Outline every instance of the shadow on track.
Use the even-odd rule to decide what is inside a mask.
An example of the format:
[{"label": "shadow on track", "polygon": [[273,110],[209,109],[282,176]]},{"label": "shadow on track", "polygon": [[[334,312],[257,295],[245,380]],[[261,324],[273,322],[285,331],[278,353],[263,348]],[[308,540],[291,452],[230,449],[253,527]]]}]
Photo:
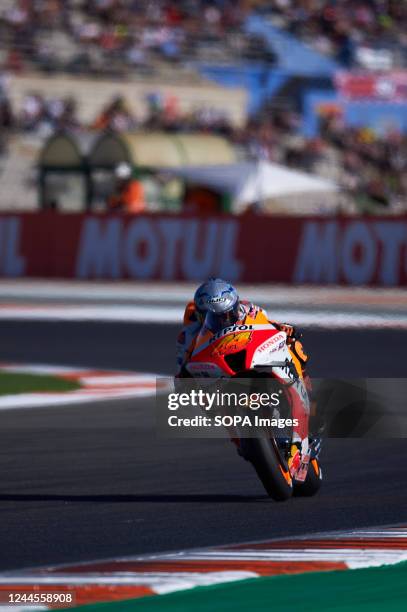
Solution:
[{"label": "shadow on track", "polygon": [[256,496],[213,494],[177,494],[173,495],[169,494],[150,494],[146,495],[124,494],[110,495],[100,494],[89,495],[59,494],[0,494],[0,501],[23,502],[46,502],[53,501],[74,502],[119,503],[242,503],[255,502],[269,500],[268,496]]}]

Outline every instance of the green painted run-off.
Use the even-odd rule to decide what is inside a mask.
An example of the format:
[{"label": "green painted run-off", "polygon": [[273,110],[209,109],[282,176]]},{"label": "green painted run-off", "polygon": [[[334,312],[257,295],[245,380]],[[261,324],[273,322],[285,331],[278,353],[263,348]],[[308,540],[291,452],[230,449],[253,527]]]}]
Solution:
[{"label": "green painted run-off", "polygon": [[85,606],[75,609],[89,612],[223,612],[289,612],[293,611],[304,612],[378,612],[400,612],[407,609],[407,561],[397,565],[355,570],[310,573],[259,578],[206,587],[200,587],[185,591],[118,602]]}]

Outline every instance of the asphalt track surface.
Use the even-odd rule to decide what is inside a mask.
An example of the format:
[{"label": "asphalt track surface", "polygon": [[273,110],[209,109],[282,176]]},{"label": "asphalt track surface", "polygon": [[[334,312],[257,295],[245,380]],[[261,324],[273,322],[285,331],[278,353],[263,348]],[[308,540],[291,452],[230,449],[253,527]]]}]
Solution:
[{"label": "asphalt track surface", "polygon": [[[229,440],[178,440],[158,439],[154,427],[154,399],[90,404],[79,406],[0,412],[0,570],[10,570],[30,566],[55,564],[220,544],[339,529],[407,522],[407,472],[404,468],[407,454],[407,441],[330,440],[325,442],[323,458],[325,481],[319,495],[311,499],[294,499],[282,504],[269,501],[249,464],[239,458]],[[0,360],[134,369],[169,374],[172,369],[176,327],[130,324],[38,323],[2,321],[0,325]],[[317,376],[358,376],[405,377],[407,369],[405,355],[406,331],[344,331],[332,332],[307,330],[304,339],[313,359],[312,375]]]}]

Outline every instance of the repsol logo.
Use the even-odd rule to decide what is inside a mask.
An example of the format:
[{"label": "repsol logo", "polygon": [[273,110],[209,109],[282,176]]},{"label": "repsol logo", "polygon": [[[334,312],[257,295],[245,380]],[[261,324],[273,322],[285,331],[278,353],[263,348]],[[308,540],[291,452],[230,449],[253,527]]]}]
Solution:
[{"label": "repsol logo", "polygon": [[235,325],[228,327],[224,328],[221,332],[219,332],[210,339],[210,343],[211,343],[226,335],[230,333],[246,331],[253,330],[253,325]]}]

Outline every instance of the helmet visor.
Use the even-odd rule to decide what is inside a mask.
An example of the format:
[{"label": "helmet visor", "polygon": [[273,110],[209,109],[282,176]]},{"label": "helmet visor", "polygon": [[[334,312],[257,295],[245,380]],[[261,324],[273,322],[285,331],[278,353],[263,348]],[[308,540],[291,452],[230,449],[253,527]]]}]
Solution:
[{"label": "helmet visor", "polygon": [[209,310],[206,315],[205,322],[206,327],[215,333],[220,331],[225,328],[236,324],[240,317],[240,304],[238,300],[233,308],[226,312],[222,313],[215,313]]}]

